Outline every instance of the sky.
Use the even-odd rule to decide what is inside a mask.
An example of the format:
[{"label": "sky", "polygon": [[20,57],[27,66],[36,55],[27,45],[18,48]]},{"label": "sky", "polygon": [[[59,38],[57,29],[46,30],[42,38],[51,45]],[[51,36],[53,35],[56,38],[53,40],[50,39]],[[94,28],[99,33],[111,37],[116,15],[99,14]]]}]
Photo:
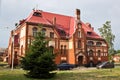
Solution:
[{"label": "sky", "polygon": [[29,15],[33,8],[37,8],[37,9],[49,12],[65,15],[72,16],[74,17],[75,15],[75,9],[80,9],[81,11],[81,19],[84,23],[89,22],[93,26],[95,31],[99,34],[98,28],[102,27],[105,22],[107,21],[111,21],[111,24],[112,32],[116,37],[114,43],[114,47],[116,50],[120,49],[120,32],[119,28],[120,22],[119,23],[120,19],[120,0],[0,0],[0,47],[5,48],[9,47],[8,46],[9,39],[10,35],[10,31],[15,28],[15,23],[16,23],[20,22],[18,21],[24,19]]}]

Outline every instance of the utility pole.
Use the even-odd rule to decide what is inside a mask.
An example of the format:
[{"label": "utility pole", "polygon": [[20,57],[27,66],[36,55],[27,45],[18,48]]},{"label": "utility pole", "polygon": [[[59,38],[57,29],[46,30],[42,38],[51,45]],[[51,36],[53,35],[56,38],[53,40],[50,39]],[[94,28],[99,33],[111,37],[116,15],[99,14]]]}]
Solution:
[{"label": "utility pole", "polygon": [[14,66],[14,29],[12,32],[12,61],[11,70],[13,70]]}]

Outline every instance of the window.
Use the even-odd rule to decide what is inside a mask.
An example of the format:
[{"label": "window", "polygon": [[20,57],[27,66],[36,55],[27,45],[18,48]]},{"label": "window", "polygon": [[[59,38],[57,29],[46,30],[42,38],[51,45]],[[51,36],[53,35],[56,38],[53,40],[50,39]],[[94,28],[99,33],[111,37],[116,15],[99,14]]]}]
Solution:
[{"label": "window", "polygon": [[78,28],[81,28],[82,24],[80,22],[78,25]]},{"label": "window", "polygon": [[45,36],[46,32],[46,29],[44,28],[43,27],[42,32]]},{"label": "window", "polygon": [[80,31],[78,31],[78,38],[82,37],[81,36]]},{"label": "window", "polygon": [[87,45],[92,46],[94,45],[94,42],[93,41],[89,41],[88,40]]},{"label": "window", "polygon": [[98,53],[98,57],[102,56],[101,55],[101,51],[99,50],[96,52]]},{"label": "window", "polygon": [[50,38],[54,38],[54,32],[50,32]]},{"label": "window", "polygon": [[87,35],[91,35],[93,33],[91,32],[87,32]]},{"label": "window", "polygon": [[35,27],[31,30],[33,30],[33,37],[37,36],[37,28]]},{"label": "window", "polygon": [[61,45],[61,55],[63,52],[63,45]]},{"label": "window", "polygon": [[78,48],[82,47],[81,46],[81,40],[78,40],[77,44],[78,42]]},{"label": "window", "polygon": [[62,36],[66,36],[66,32],[64,30],[60,30],[60,33]]},{"label": "window", "polygon": [[17,59],[17,51],[15,51],[14,58]]},{"label": "window", "polygon": [[97,42],[96,45],[97,46],[101,46],[103,44],[101,42]]},{"label": "window", "polygon": [[64,45],[64,54],[66,54],[66,45]]},{"label": "window", "polygon": [[36,16],[41,17],[41,13],[37,12],[34,12],[33,16]]},{"label": "window", "polygon": [[21,55],[23,55],[23,44],[21,47]]},{"label": "window", "polygon": [[51,52],[54,53],[54,48],[55,47],[51,46],[49,47]]},{"label": "window", "polygon": [[93,50],[89,50],[88,52],[89,56],[93,56]]}]

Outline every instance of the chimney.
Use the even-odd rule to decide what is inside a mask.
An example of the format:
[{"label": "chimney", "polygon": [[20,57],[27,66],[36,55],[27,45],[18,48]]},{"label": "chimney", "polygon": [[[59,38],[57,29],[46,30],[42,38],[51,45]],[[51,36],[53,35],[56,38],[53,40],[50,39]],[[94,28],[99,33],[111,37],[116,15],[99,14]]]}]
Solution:
[{"label": "chimney", "polygon": [[76,18],[79,23],[80,20],[80,9],[76,9]]},{"label": "chimney", "polygon": [[53,25],[56,25],[56,17],[54,17],[53,20]]}]

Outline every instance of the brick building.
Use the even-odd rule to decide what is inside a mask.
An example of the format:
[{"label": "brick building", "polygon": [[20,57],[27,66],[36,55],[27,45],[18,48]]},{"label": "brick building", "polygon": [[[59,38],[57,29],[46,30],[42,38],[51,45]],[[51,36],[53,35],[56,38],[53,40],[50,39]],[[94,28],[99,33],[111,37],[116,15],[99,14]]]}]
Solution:
[{"label": "brick building", "polygon": [[76,9],[75,13],[75,17],[58,14],[47,12],[40,10],[33,10],[27,18],[20,21],[16,28],[12,31],[11,30],[11,35],[9,41],[8,52],[9,60],[9,64],[11,64],[13,50],[14,52],[14,57],[15,63],[13,64],[18,64],[19,62],[19,57],[17,56],[24,56],[26,51],[31,43],[34,39],[34,37],[36,34],[38,30],[40,30],[41,29],[37,26],[40,24],[42,25],[41,30],[45,33],[46,39],[50,39],[48,46],[50,46],[54,48],[54,52],[60,52],[60,54],[56,56],[55,61],[56,64],[58,64],[62,62],[66,62],[72,64],[84,65],[85,64],[96,64],[99,62],[107,61],[108,59],[108,46],[105,40],[96,33],[91,25],[92,24],[82,22],[80,18],[80,10],[78,9]]},{"label": "brick building", "polygon": [[8,55],[7,48],[0,48],[0,62],[7,62],[8,60]]}]

